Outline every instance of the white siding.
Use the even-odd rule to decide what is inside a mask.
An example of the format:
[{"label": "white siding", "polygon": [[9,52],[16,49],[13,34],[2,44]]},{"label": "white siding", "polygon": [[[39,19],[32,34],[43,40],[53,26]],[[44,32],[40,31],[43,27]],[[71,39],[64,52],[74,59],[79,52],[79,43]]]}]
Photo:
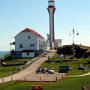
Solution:
[{"label": "white siding", "polygon": [[40,39],[39,37],[38,42],[39,51],[40,50],[45,50],[45,40],[44,39]]},{"label": "white siding", "polygon": [[22,52],[22,58],[34,57],[34,52]]},{"label": "white siding", "polygon": [[55,47],[57,48],[61,46],[62,42],[62,40],[60,39],[56,39],[55,42]]},{"label": "white siding", "polygon": [[47,40],[45,44],[46,50],[50,50],[50,40]]},{"label": "white siding", "polygon": [[[33,34],[29,32],[22,32],[18,34],[15,38],[15,51],[29,50],[37,50],[37,37]],[[34,44],[34,47],[30,47],[30,44]],[[23,47],[21,48],[20,49],[20,45],[21,43]],[[30,36],[30,39],[27,37]]]}]

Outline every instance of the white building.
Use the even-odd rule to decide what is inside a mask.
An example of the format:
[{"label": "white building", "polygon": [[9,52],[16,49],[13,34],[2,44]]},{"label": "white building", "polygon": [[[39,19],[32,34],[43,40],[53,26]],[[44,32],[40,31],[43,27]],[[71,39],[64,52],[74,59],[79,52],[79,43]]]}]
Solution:
[{"label": "white building", "polygon": [[15,46],[15,51],[11,51],[12,56],[16,58],[23,58],[34,57],[42,53],[45,49],[45,38],[41,35],[35,31],[31,29],[27,28],[25,29],[19,33],[15,36],[15,44],[14,42]]},{"label": "white building", "polygon": [[50,49],[50,40],[46,40],[45,44],[46,46],[46,50],[49,51]]},{"label": "white building", "polygon": [[[56,49],[62,46],[62,39],[55,39],[54,46],[55,50]],[[47,34],[47,39],[45,45],[46,43],[46,50],[50,50],[50,36],[51,35]]]},{"label": "white building", "polygon": [[62,39],[55,39],[55,44],[54,42],[55,46],[56,49],[62,46]]},{"label": "white building", "polygon": [[[62,39],[55,39],[54,46],[55,50],[56,49],[62,46]],[[46,44],[45,42],[46,46],[46,50],[50,50],[50,40],[46,40]]]}]

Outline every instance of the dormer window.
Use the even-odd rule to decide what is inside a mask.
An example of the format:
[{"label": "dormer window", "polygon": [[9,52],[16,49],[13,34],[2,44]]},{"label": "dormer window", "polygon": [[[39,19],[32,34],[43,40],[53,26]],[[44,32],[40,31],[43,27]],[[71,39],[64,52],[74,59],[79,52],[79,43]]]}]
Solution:
[{"label": "dormer window", "polygon": [[30,36],[28,36],[28,39],[30,39]]}]

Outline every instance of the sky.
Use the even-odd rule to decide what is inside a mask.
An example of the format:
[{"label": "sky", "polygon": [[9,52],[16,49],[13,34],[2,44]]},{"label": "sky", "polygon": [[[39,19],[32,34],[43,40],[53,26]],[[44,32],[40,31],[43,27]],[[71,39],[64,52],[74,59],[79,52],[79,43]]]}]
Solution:
[{"label": "sky", "polygon": [[[10,43],[16,40],[13,38],[21,31],[28,27],[33,29],[39,33],[46,38],[47,37],[47,33],[49,33],[49,15],[47,10],[48,4],[48,0],[0,0],[0,51],[5,51],[10,50]],[[75,33],[77,33],[78,31],[79,35],[74,34],[74,40],[75,44],[81,44],[86,46],[90,46],[90,0],[55,0],[55,5],[56,9],[54,17],[55,19],[55,38],[58,39],[62,39],[62,45],[72,44],[72,31],[74,27]],[[71,33],[71,37],[70,35]],[[12,46],[11,48],[13,48]]]}]

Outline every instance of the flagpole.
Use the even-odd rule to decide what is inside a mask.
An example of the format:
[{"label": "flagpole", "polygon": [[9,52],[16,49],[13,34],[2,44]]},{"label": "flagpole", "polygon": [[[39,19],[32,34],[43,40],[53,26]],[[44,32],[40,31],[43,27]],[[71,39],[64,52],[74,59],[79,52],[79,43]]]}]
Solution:
[{"label": "flagpole", "polygon": [[72,39],[73,43],[72,43],[74,46],[74,36],[75,32],[73,27],[72,33],[73,33]]},{"label": "flagpole", "polygon": [[72,38],[73,42],[73,46],[74,44],[74,33],[73,36],[73,40]]}]

